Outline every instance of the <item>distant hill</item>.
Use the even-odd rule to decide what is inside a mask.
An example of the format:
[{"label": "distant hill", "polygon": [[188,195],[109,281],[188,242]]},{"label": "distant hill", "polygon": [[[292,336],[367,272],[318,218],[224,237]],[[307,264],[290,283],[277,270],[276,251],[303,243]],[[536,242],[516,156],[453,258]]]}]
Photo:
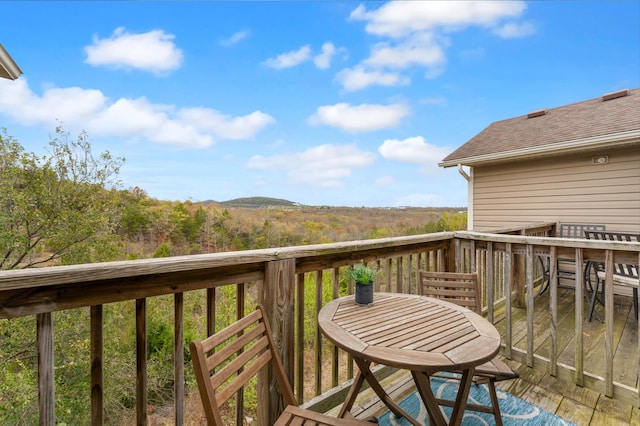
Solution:
[{"label": "distant hill", "polygon": [[244,198],[238,198],[221,202],[210,200],[204,201],[203,204],[218,204],[223,206],[232,207],[255,208],[262,208],[275,206],[282,207],[296,206],[300,204],[288,200],[265,197],[246,197]]}]

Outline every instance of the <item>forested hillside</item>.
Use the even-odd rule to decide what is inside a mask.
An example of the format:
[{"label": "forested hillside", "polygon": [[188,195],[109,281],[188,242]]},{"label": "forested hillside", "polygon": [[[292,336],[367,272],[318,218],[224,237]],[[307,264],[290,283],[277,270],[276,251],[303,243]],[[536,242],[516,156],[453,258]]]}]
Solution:
[{"label": "forested hillside", "polygon": [[276,205],[264,206],[267,199],[261,198],[261,207],[228,207],[223,203],[203,203],[162,201],[150,198],[140,188],[123,192],[123,215],[117,233],[126,244],[123,249],[126,258],[192,254],[345,241],[436,232],[448,229],[464,229],[466,225],[466,213],[459,208],[377,208],[321,207],[294,205]]},{"label": "forested hillside", "polygon": [[165,201],[149,197],[143,188],[119,189],[118,174],[126,159],[112,156],[108,151],[97,155],[92,152],[88,136],[84,131],[75,140],[59,126],[49,145],[49,154],[42,156],[26,152],[17,141],[0,129],[0,220],[0,269],[14,269],[166,256],[207,253],[398,236],[464,228],[466,216],[462,208],[356,208],[300,205],[293,201],[256,196],[220,202]]}]

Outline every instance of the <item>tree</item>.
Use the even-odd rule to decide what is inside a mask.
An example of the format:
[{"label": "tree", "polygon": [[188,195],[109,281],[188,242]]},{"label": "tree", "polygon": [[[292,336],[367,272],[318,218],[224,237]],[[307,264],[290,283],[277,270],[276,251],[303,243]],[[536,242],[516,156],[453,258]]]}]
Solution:
[{"label": "tree", "polygon": [[153,225],[151,216],[149,210],[150,200],[146,192],[138,187],[133,187],[120,193],[122,205],[122,215],[119,227],[118,232],[123,238],[127,238],[133,241],[143,243]]},{"label": "tree", "polygon": [[108,250],[113,241],[113,231],[119,219],[120,209],[116,188],[119,184],[116,177],[125,158],[114,158],[107,150],[97,157],[92,154],[88,135],[82,131],[74,141],[59,125],[49,143],[50,154],[40,157],[32,153],[26,153],[17,140],[7,134],[5,128],[0,131],[0,231],[0,269],[20,269],[44,264],[67,263],[82,263],[104,260],[114,254]]}]

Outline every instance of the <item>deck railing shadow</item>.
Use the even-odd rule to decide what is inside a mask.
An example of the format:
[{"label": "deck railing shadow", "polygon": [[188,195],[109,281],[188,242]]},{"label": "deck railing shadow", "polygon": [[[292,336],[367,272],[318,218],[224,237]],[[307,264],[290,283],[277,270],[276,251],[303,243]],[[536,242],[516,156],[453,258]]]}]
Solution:
[{"label": "deck railing shadow", "polygon": [[[353,365],[347,357],[324,341],[314,319],[323,304],[343,292],[352,292],[351,284],[342,289],[339,284],[343,268],[361,262],[376,265],[380,270],[375,285],[376,291],[415,292],[417,270],[423,269],[440,270],[478,271],[483,285],[483,301],[487,318],[503,331],[503,355],[634,405],[639,405],[638,387],[614,381],[614,285],[607,285],[604,310],[604,374],[591,373],[586,366],[583,337],[585,329],[583,287],[576,284],[574,294],[575,318],[573,331],[562,330],[562,335],[571,334],[575,347],[574,362],[560,357],[558,346],[558,293],[555,267],[550,270],[548,329],[544,347],[539,345],[540,336],[534,334],[535,310],[535,288],[541,276],[537,256],[549,257],[553,266],[557,257],[576,259],[576,265],[592,259],[606,264],[639,262],[640,244],[551,238],[555,224],[546,224],[491,233],[450,232],[404,237],[225,253],[0,272],[0,320],[25,316],[35,317],[38,351],[38,400],[40,424],[55,424],[55,365],[53,312],[86,307],[90,313],[90,388],[91,424],[105,424],[104,389],[105,365],[109,355],[104,346],[104,305],[122,301],[135,305],[136,351],[130,358],[136,366],[136,405],[136,424],[147,424],[147,351],[148,300],[163,295],[172,295],[174,308],[174,423],[183,425],[186,388],[184,350],[184,318],[185,294],[196,291],[206,291],[203,328],[208,335],[225,324],[216,324],[216,310],[222,304],[235,306],[235,316],[240,317],[257,302],[265,306],[285,369],[301,403],[314,398],[314,407],[325,412],[339,404],[347,381],[353,376]],[[258,424],[270,424],[279,406],[275,403],[259,406]],[[526,310],[526,337],[514,339],[523,329],[513,330],[517,315],[514,305]],[[258,401],[277,401],[278,395],[260,395]],[[244,409],[241,403],[236,408],[236,418],[241,421]],[[576,268],[576,283],[582,283],[582,271]],[[638,358],[633,367],[637,378]],[[269,393],[269,385],[258,390]],[[382,368],[378,374],[389,374]]]}]

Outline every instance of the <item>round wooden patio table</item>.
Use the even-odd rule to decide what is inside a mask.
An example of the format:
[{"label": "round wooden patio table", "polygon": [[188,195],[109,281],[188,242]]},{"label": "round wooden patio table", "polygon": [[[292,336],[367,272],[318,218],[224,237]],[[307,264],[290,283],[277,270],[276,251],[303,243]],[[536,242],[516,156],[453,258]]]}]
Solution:
[{"label": "round wooden patio table", "polygon": [[420,424],[394,402],[382,387],[370,370],[372,362],[411,371],[418,391],[429,413],[430,424],[445,425],[446,421],[431,389],[428,376],[422,373],[432,374],[439,371],[458,371],[463,374],[449,424],[458,425],[462,420],[475,367],[489,361],[498,353],[500,346],[500,335],[494,326],[482,317],[467,309],[445,301],[417,295],[377,292],[372,306],[357,306],[352,295],[333,300],[321,309],[318,319],[321,330],[332,343],[351,354],[359,370],[339,414],[342,418],[351,408],[365,379],[392,413],[405,418],[415,425]]}]

